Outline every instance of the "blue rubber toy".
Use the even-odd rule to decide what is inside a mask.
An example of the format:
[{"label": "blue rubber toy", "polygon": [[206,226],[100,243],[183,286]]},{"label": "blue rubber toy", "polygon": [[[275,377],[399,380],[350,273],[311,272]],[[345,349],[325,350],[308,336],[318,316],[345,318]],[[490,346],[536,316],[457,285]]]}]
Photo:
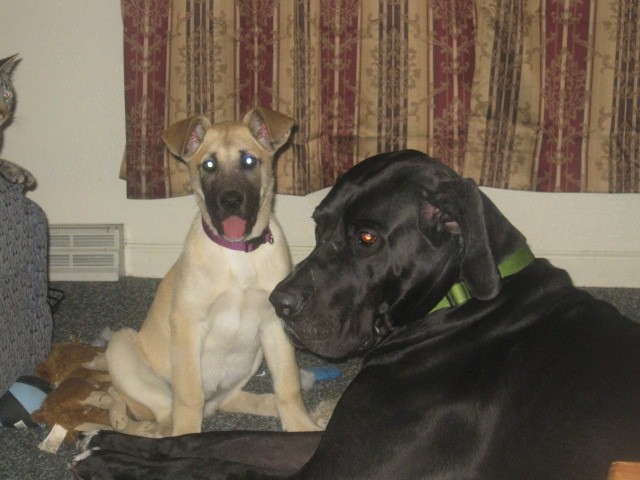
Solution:
[{"label": "blue rubber toy", "polygon": [[342,375],[342,371],[336,367],[328,365],[321,365],[317,366],[309,366],[300,369],[301,386],[303,390],[309,390],[316,382],[320,382],[332,380],[338,378]]},{"label": "blue rubber toy", "polygon": [[338,368],[333,366],[325,365],[321,365],[319,366],[315,366],[305,367],[305,370],[309,371],[313,373],[316,381],[318,382],[332,380],[338,378],[342,375],[342,371]]},{"label": "blue rubber toy", "polygon": [[35,410],[39,409],[46,396],[51,392],[52,388],[46,381],[34,376],[21,376],[0,398],[0,426],[20,428],[32,428],[40,426],[31,420],[31,415]]}]

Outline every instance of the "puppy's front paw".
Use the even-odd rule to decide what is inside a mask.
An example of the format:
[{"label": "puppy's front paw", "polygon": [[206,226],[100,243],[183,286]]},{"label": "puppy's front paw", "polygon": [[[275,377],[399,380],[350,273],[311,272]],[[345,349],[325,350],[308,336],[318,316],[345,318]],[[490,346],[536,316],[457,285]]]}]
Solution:
[{"label": "puppy's front paw", "polygon": [[337,404],[338,399],[333,399],[331,400],[325,400],[321,402],[311,411],[310,415],[313,420],[324,430],[328,424],[330,419]]}]

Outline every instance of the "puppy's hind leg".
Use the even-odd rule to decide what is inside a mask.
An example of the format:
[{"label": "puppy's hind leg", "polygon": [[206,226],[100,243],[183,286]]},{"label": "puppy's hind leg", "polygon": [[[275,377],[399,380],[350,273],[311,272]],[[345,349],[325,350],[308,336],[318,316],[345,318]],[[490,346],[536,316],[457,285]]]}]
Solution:
[{"label": "puppy's hind leg", "polygon": [[219,410],[232,413],[238,413],[278,417],[278,412],[275,405],[275,398],[273,394],[257,394],[238,389],[225,398],[218,406]]},{"label": "puppy's hind leg", "polygon": [[156,422],[151,420],[133,420],[127,413],[134,410],[137,412],[147,411],[148,415],[143,416],[139,415],[135,418],[152,418],[153,414],[143,405],[141,405],[131,399],[127,399],[113,387],[109,387],[109,392],[110,396],[113,400],[114,404],[109,411],[109,417],[112,428],[116,431],[132,435],[155,438],[162,437],[170,435],[171,429],[170,416],[160,422]]},{"label": "puppy's hind leg", "polygon": [[[138,333],[132,329],[124,328],[114,333],[108,345],[105,355],[107,364],[114,388],[110,392],[116,400],[116,405],[112,408],[111,415],[112,426],[117,430],[125,432],[148,436],[158,436],[166,434],[166,430],[170,427],[171,409],[171,388],[148,364],[138,340]],[[127,411],[131,413],[138,422],[134,422],[127,416]]]}]

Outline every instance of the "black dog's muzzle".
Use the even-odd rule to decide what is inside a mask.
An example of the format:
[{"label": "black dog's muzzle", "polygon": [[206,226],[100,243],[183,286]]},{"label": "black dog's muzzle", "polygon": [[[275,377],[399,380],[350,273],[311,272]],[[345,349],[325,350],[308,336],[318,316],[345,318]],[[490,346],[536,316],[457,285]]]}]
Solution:
[{"label": "black dog's muzzle", "polygon": [[299,313],[303,306],[304,302],[304,298],[301,294],[288,291],[283,291],[276,288],[270,295],[269,300],[274,307],[277,315],[286,322]]}]

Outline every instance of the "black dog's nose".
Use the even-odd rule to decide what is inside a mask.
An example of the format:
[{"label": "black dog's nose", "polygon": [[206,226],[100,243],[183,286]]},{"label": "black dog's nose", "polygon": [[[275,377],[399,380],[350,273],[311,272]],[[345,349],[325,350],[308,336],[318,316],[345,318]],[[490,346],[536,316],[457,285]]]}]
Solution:
[{"label": "black dog's nose", "polygon": [[304,300],[302,295],[286,291],[274,290],[269,298],[270,301],[274,307],[277,314],[282,319],[287,320],[301,310]]},{"label": "black dog's nose", "polygon": [[223,207],[229,210],[238,210],[242,204],[244,199],[242,193],[238,191],[227,191],[222,194],[220,198],[220,202]]}]

